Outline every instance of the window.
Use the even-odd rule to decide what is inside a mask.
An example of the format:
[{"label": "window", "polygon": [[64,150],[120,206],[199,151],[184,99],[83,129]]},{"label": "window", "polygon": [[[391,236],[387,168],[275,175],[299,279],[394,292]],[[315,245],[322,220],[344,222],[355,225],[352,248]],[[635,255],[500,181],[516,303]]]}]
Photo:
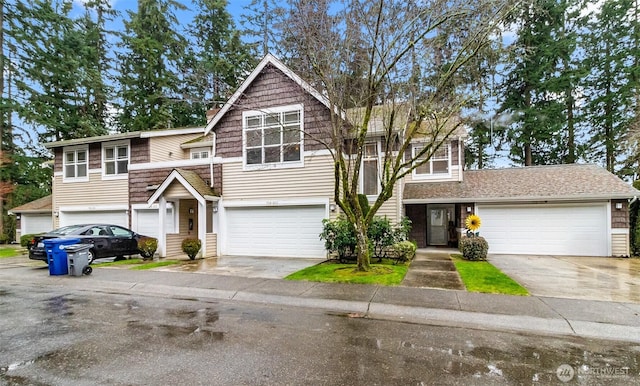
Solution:
[{"label": "window", "polygon": [[250,112],[243,115],[243,125],[245,140],[245,159],[246,165],[261,165],[295,163],[301,161],[302,129],[301,107],[289,108],[266,112]]},{"label": "window", "polygon": [[200,148],[196,148],[198,149],[192,149],[191,152],[191,159],[205,159],[209,158],[210,153],[208,149]]},{"label": "window", "polygon": [[126,174],[128,173],[129,156],[129,148],[128,144],[110,144],[103,146],[103,174],[106,176],[114,176]]},{"label": "window", "polygon": [[133,237],[133,233],[129,230],[118,226],[110,225],[109,228],[114,236],[116,237],[120,237],[129,238]]},{"label": "window", "polygon": [[378,175],[379,175],[378,170],[378,148],[377,143],[369,143],[365,144],[363,156],[362,178],[363,182],[363,193],[366,195],[377,195],[379,186]]},{"label": "window", "polygon": [[[415,169],[414,174],[418,176],[433,175],[448,175],[450,171],[450,148],[449,144],[442,144],[435,152],[432,156],[431,159]],[[423,149],[423,145],[414,145],[413,149],[414,151],[414,156]],[[428,150],[426,155],[418,159],[423,159],[428,155],[429,151]]]},{"label": "window", "polygon": [[71,149],[64,152],[64,160],[63,158],[64,166],[64,179],[86,179],[87,175],[88,167],[88,150],[86,147],[79,149]]}]

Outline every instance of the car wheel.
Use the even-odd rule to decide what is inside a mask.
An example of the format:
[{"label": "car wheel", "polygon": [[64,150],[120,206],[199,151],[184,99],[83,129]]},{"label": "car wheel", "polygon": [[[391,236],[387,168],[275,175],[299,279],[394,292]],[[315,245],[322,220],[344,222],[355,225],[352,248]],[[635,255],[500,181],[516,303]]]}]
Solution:
[{"label": "car wheel", "polygon": [[88,252],[88,264],[92,264],[95,258],[95,254],[93,250],[91,248]]}]

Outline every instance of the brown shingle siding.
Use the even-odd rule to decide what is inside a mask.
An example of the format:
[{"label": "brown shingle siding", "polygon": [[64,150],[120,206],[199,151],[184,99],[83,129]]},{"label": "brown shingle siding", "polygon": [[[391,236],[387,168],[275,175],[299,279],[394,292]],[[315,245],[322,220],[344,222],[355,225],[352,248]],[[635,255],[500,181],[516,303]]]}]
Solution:
[{"label": "brown shingle siding", "polygon": [[93,143],[89,145],[89,169],[101,169],[102,157],[102,148],[101,143]]},{"label": "brown shingle siding", "polygon": [[147,138],[133,138],[130,143],[131,148],[130,151],[130,163],[132,164],[145,163],[150,162],[149,139]]},{"label": "brown shingle siding", "polygon": [[[129,171],[129,199],[131,204],[146,202],[154,192],[153,190],[147,190],[147,186],[152,185],[158,185],[162,183],[174,168],[159,168],[157,169],[135,170]],[[198,166],[181,167],[181,169],[196,172],[205,182],[210,183],[210,169],[209,165],[202,165]],[[218,164],[214,166],[214,185],[213,189],[216,193],[221,194],[222,174],[222,166]]]},{"label": "brown shingle siding", "polygon": [[327,108],[288,77],[272,65],[267,65],[261,74],[256,77],[245,93],[217,124],[215,128],[217,138],[216,149],[216,155],[222,157],[242,157],[242,111],[257,110],[295,104],[304,104],[304,119],[305,139],[304,146],[305,150],[319,150],[325,148],[322,144],[318,143],[317,139],[328,141],[330,137],[330,116]]},{"label": "brown shingle siding", "polygon": [[[628,204],[626,200],[611,200],[611,228],[622,228],[626,229],[629,228],[629,211]],[[616,204],[622,204],[622,209],[616,209]]]}]

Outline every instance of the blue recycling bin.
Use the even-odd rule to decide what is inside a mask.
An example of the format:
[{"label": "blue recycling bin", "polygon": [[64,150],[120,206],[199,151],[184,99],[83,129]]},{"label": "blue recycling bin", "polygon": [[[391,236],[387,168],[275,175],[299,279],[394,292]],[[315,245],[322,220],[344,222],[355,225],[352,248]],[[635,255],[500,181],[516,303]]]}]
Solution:
[{"label": "blue recycling bin", "polygon": [[79,238],[54,238],[52,239],[47,239],[43,240],[44,246],[47,256],[49,271],[50,275],[67,275],[68,273],[67,253],[63,246],[81,243]]}]

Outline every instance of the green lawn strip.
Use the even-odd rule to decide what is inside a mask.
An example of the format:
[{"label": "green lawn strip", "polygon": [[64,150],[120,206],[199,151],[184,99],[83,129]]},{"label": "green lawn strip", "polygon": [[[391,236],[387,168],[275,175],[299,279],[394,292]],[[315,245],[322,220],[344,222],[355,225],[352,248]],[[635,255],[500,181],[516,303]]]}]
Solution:
[{"label": "green lawn strip", "polygon": [[468,291],[475,292],[501,294],[529,296],[528,291],[498,269],[486,261],[468,261],[461,258],[461,255],[453,254],[452,259],[459,274]]},{"label": "green lawn strip", "polygon": [[134,258],[136,259],[126,259],[117,261],[107,262],[94,263],[93,262],[92,267],[106,267],[113,266],[128,265],[139,264],[143,262],[143,260],[139,258]]},{"label": "green lawn strip", "polygon": [[105,267],[114,266],[131,265],[130,270],[145,270],[182,263],[178,260],[151,261],[147,262],[139,258],[134,259],[128,259],[110,262],[98,263],[91,264],[94,267]]},{"label": "green lawn strip", "polygon": [[176,264],[180,264],[181,262],[177,260],[166,260],[164,261],[151,262],[144,264],[134,266],[129,269],[134,270],[145,270],[150,269],[167,266]]},{"label": "green lawn strip", "polygon": [[17,256],[17,250],[13,248],[0,248],[0,258],[5,258]]},{"label": "green lawn strip", "polygon": [[330,262],[323,262],[288,275],[285,279],[290,280],[312,281],[317,282],[366,284],[375,284],[389,286],[398,285],[403,279],[407,271],[408,266],[404,264],[390,265],[392,264],[372,264],[369,272],[357,272],[355,264],[345,264]]}]

